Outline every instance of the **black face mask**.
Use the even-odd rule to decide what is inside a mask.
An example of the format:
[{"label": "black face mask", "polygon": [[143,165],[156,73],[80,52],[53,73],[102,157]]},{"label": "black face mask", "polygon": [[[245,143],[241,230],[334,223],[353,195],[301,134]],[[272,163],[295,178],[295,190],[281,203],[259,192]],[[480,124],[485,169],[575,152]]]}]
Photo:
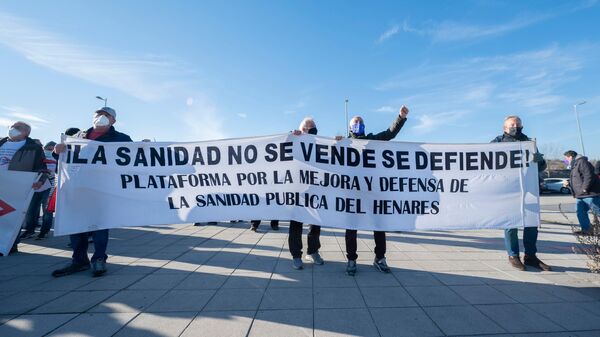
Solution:
[{"label": "black face mask", "polygon": [[307,133],[313,135],[317,135],[317,131],[318,131],[316,127],[315,127],[308,129]]},{"label": "black face mask", "polygon": [[510,127],[508,132],[506,133],[508,134],[514,137],[514,136],[518,136],[522,135],[522,131],[523,127]]}]

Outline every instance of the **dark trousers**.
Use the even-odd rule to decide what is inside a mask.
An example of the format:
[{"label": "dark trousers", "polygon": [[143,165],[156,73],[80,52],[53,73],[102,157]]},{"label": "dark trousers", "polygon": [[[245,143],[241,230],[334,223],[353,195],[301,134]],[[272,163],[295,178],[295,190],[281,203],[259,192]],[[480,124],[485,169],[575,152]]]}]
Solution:
[{"label": "dark trousers", "polygon": [[25,218],[25,231],[29,233],[35,232],[35,228],[38,223],[40,212],[40,207],[43,209],[42,226],[40,230],[40,234],[47,234],[50,230],[52,226],[53,217],[51,213],[47,211],[47,208],[51,189],[47,189],[47,190],[39,192],[34,192]]},{"label": "dark trousers", "polygon": [[92,263],[99,259],[107,260],[107,256],[106,253],[109,235],[109,230],[107,229],[95,231],[75,234],[70,235],[71,246],[73,250],[72,261],[73,264],[89,264],[90,262],[88,255],[88,237],[92,236],[95,250],[91,260]]},{"label": "dark trousers", "polygon": [[[295,221],[290,221],[288,241],[289,247],[290,252],[293,258],[301,258],[303,245],[302,244],[302,239],[303,223]],[[312,254],[318,252],[320,245],[320,226],[310,225],[309,228],[309,232],[307,238],[307,246],[308,244],[307,254]]]},{"label": "dark trousers", "polygon": [[[536,246],[538,234],[538,227],[525,227],[523,230],[523,245],[525,250],[525,254],[529,256],[535,256],[537,252],[537,248]],[[505,244],[508,255],[515,257],[519,256],[519,251],[518,230],[516,227],[511,229],[505,229]]]},{"label": "dark trousers", "polygon": [[[251,226],[256,229],[260,225],[261,221],[262,220],[252,220],[251,222]],[[279,220],[272,220],[271,219],[270,224],[272,228],[277,228],[279,225]]]},{"label": "dark trousers", "polygon": [[[358,258],[357,251],[357,230],[352,230],[346,229],[345,235],[347,258],[349,260],[355,260]],[[375,243],[375,255],[378,260],[385,257],[386,249],[386,236],[384,231],[375,231],[373,232]]]}]

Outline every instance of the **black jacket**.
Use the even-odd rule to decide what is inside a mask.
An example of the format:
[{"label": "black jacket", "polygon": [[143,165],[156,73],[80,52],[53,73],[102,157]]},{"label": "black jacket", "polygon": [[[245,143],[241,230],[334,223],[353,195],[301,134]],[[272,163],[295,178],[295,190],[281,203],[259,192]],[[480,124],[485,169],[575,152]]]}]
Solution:
[{"label": "black jacket", "polygon": [[[490,142],[492,143],[505,142],[510,142],[529,141],[531,140],[528,136],[522,133],[520,135],[512,136],[508,134],[504,133],[503,134],[496,137]],[[547,165],[546,161],[543,158],[542,160],[538,162],[538,172],[544,171],[546,169]]]},{"label": "black jacket", "polygon": [[[45,157],[43,148],[32,139],[27,136],[25,143],[14,155],[9,163],[8,170],[16,171],[35,172],[43,173],[39,181],[44,182],[48,177],[48,172],[47,167],[44,161]],[[0,138],[0,147],[8,141],[8,137]]]},{"label": "black jacket", "polygon": [[571,164],[570,183],[572,193],[575,198],[583,198],[600,196],[600,180],[594,172],[594,168],[584,155],[573,160]]},{"label": "black jacket", "polygon": [[376,134],[371,133],[364,135],[357,136],[352,133],[349,133],[349,138],[360,139],[377,140],[388,141],[396,137],[405,123],[407,119],[405,118],[401,118],[399,114],[388,129],[383,131]]}]

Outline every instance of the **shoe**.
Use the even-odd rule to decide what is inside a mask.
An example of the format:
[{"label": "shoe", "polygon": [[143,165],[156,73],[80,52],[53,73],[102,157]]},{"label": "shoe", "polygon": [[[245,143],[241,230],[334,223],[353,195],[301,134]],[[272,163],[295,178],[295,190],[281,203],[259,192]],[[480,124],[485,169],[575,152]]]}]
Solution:
[{"label": "shoe", "polygon": [[39,233],[35,239],[36,240],[41,240],[45,238],[46,236],[46,234],[40,233]]},{"label": "shoe", "polygon": [[516,270],[524,271],[525,269],[525,267],[521,261],[519,256],[509,256],[509,262],[513,268],[518,269]]},{"label": "shoe", "polygon": [[303,269],[303,263],[301,258],[293,258],[292,264],[292,268],[296,270],[300,270]]},{"label": "shoe", "polygon": [[593,229],[590,229],[586,230],[580,230],[573,232],[575,235],[580,236],[593,236],[594,234]]},{"label": "shoe", "polygon": [[194,223],[194,226],[202,226],[202,223],[198,222]]},{"label": "shoe", "polygon": [[35,232],[30,232],[26,231],[21,234],[20,239],[28,239],[34,237]]},{"label": "shoe", "polygon": [[352,276],[354,276],[357,270],[356,260],[348,260],[346,270],[347,275]]},{"label": "shoe", "polygon": [[386,273],[390,273],[391,271],[391,270],[388,266],[385,258],[383,258],[378,260],[376,259],[374,260],[373,265],[381,272]]},{"label": "shoe", "polygon": [[551,271],[551,267],[547,265],[537,258],[537,256],[531,256],[525,255],[524,258],[524,264],[528,266],[531,266],[535,268],[540,269],[544,271]]},{"label": "shoe", "polygon": [[311,254],[307,254],[305,258],[306,260],[311,262],[317,265],[323,265],[324,263],[324,261],[318,252]]},{"label": "shoe", "polygon": [[277,226],[271,226],[272,230],[277,231],[279,230],[279,225],[275,225]]},{"label": "shoe", "polygon": [[251,226],[250,225],[250,230],[254,232],[257,232],[257,227]]},{"label": "shoe", "polygon": [[216,225],[219,223],[217,222],[207,222],[207,225]]},{"label": "shoe", "polygon": [[92,263],[92,272],[94,277],[97,277],[103,275],[106,271],[106,263],[104,259],[98,259]]},{"label": "shoe", "polygon": [[67,266],[63,268],[55,270],[52,272],[52,276],[55,277],[60,277],[87,270],[91,268],[89,264],[74,264],[72,263]]}]

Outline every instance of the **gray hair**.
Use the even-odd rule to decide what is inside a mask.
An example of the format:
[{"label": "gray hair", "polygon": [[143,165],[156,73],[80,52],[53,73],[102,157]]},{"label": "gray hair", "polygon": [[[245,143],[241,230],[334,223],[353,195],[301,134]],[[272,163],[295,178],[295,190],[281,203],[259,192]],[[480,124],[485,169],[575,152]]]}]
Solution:
[{"label": "gray hair", "polygon": [[504,120],[504,122],[508,121],[509,120],[514,119],[518,121],[518,123],[522,124],[522,121],[519,116],[515,115],[509,115],[511,116],[507,116]]},{"label": "gray hair", "polygon": [[316,127],[316,124],[313,118],[311,117],[306,117],[300,122],[299,126],[299,130],[302,131],[303,131],[306,126],[306,124],[311,123]]}]

